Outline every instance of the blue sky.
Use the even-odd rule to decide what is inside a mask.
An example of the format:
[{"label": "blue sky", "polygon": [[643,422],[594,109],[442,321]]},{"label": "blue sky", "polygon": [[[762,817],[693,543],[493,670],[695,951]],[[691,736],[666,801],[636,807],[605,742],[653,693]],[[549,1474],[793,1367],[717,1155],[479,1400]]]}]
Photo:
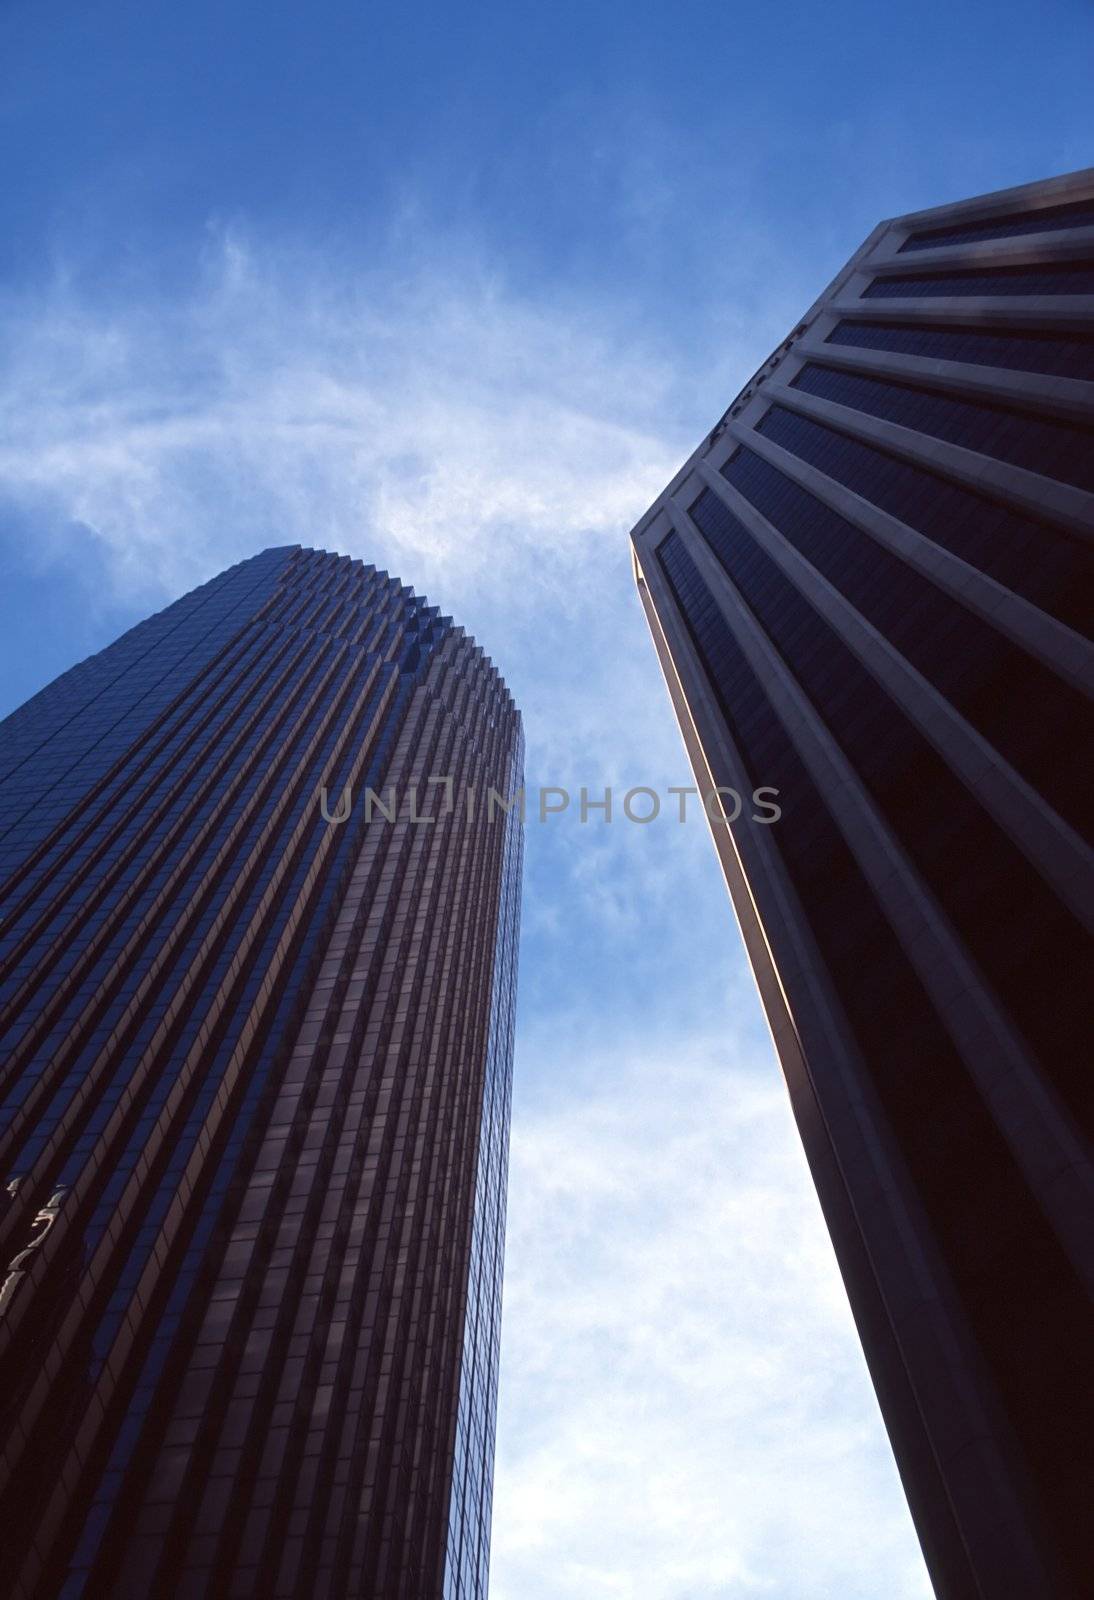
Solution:
[{"label": "blue sky", "polygon": [[[0,0],[0,565],[1,713],[145,614],[232,561],[272,543],[307,542],[384,564],[466,622],[503,668],[527,717],[530,782],[615,787],[688,781],[685,761],[631,582],[625,531],[763,358],[879,218],[1089,163],[1094,10],[1088,0],[922,0],[910,11],[872,4],[455,6],[162,0]],[[572,815],[529,830],[495,1527],[494,1600],[806,1600],[926,1596],[926,1579],[707,834],[701,824],[580,824]]]}]

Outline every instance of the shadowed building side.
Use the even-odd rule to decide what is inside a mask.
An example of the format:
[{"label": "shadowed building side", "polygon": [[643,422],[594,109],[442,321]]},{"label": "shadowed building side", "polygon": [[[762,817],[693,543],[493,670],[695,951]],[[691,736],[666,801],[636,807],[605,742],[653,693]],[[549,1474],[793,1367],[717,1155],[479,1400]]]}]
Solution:
[{"label": "shadowed building side", "polygon": [[700,789],[777,786],[783,816],[770,828],[719,818],[711,826],[929,1569],[943,1600],[1054,1600],[1083,1593],[1094,1568],[1090,1289],[1094,1279],[1088,1005],[1094,889],[1090,788],[1094,502],[1094,170],[882,223],[754,377],[631,534],[637,586]]}]

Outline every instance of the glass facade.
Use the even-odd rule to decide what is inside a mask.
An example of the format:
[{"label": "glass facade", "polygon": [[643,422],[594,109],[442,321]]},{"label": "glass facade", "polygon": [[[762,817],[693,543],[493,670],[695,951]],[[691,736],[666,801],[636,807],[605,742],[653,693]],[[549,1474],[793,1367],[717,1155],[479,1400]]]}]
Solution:
[{"label": "glass facade", "polygon": [[900,247],[902,252],[1003,238],[1024,236],[1073,228],[1094,226],[1094,204],[1087,199],[1053,206],[1047,206],[1002,217],[993,217],[951,226],[912,232]]},{"label": "glass facade", "polygon": [[1090,789],[1084,752],[1087,739],[1094,736],[1094,714],[1083,692],[1050,670],[872,538],[745,447],[723,468],[723,476],[793,544],[1008,761],[1052,798],[1057,810],[1080,827],[1090,821]]},{"label": "glass facade", "polygon": [[1027,266],[1001,266],[963,269],[941,272],[878,277],[863,290],[864,298],[916,299],[926,297],[996,296],[1029,297],[1052,295],[1086,295],[1094,293],[1094,267],[1085,261]]},{"label": "glass facade", "polygon": [[775,406],[758,422],[757,431],[839,483],[1067,625],[1082,631],[1088,626],[1094,604],[1082,541],[1007,505],[844,434],[834,427]]},{"label": "glass facade", "polygon": [[1094,381],[1094,334],[1074,330],[1052,336],[1021,328],[993,329],[964,327],[840,320],[827,336],[826,342],[925,358]]},{"label": "glass facade", "polygon": [[1094,490],[1094,429],[1039,414],[948,395],[933,389],[834,370],[809,362],[796,377],[793,386],[807,393],[981,453],[1086,490]]},{"label": "glass facade", "polygon": [[[934,376],[923,386],[830,369],[818,353],[836,343],[1079,377],[1089,344],[1037,302],[1043,327],[1003,328],[833,320],[825,298],[767,373],[815,401],[808,417],[750,387],[632,533],[638,587],[700,783],[777,787],[783,816],[769,829],[729,823],[732,846],[718,845],[935,1588],[942,1600],[1079,1597],[1094,1561],[1083,1505],[1094,1490],[1087,1355],[1092,1335],[1090,1153],[1094,1122],[1085,1015],[1094,962],[1091,919],[1093,793],[1086,752],[1094,738],[1094,572],[1089,537],[1055,510],[1054,483],[1087,492],[1094,527],[1089,424],[1014,400],[971,401]],[[862,294],[1090,294],[1094,320],[1094,262],[1041,266],[874,279]],[[915,235],[925,248],[1022,233],[1013,199],[1001,196],[995,223],[947,221]],[[843,408],[899,424],[924,442],[905,458],[851,436]],[[1019,465],[1047,482],[1043,506],[1014,505],[991,463]],[[983,578],[1027,602],[1020,631],[1005,630],[972,581]],[[976,487],[954,481],[932,439],[958,444],[985,463]],[[1085,225],[1094,205],[1094,172],[1082,178],[1058,225]],[[903,247],[901,219],[870,245],[869,264]],[[906,558],[908,532],[920,536],[918,565]],[[937,565],[930,552],[959,557],[961,568]]]},{"label": "glass facade", "polygon": [[[982,967],[1025,1025],[1062,1091],[1075,1095],[1077,1115],[1085,1114],[1084,1000],[1070,980],[1068,957],[1082,934],[1012,841],[1002,833],[918,730],[900,715],[877,680],[747,533],[742,523],[707,489],[691,507],[691,515],[786,662],[826,720],[901,843],[913,859]],[[994,873],[971,882],[959,869],[962,852],[983,851],[997,864]],[[907,605],[916,639],[936,639],[936,625]],[[1019,920],[1027,933],[1020,945],[1011,934]],[[1036,983],[1016,981],[1033,969]],[[851,701],[854,715],[840,714]]]},{"label": "glass facade", "polygon": [[[459,1594],[481,1600],[486,1580],[520,865],[518,833],[445,798],[466,791],[520,786],[520,719],[496,670],[458,627],[386,574],[358,562],[295,548],[268,551],[211,581],[54,682],[0,726],[3,933],[0,937],[0,1134],[8,1176],[0,1328],[7,1424],[1,1485],[13,1595],[441,1596],[451,1516],[459,1499],[474,1560]],[[469,1359],[486,1396],[456,1446]]]},{"label": "glass facade", "polygon": [[[479,1141],[475,1206],[464,1335],[444,1581],[444,1600],[483,1600],[488,1584],[493,1455],[497,1407],[505,1205],[508,1158],[523,836],[518,812],[513,810],[505,822],[503,898],[500,910],[497,959],[492,992],[484,1099]],[[508,794],[513,796],[521,786],[523,748],[515,752]]]}]

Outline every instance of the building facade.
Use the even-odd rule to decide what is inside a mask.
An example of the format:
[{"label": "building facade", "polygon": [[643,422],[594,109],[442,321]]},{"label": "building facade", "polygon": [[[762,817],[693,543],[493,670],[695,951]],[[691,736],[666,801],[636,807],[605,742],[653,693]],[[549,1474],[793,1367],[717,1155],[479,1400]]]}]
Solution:
[{"label": "building facade", "polygon": [[700,789],[777,786],[783,815],[773,827],[721,815],[711,826],[936,1593],[948,1600],[1046,1600],[1087,1593],[1094,1562],[1091,1379],[1094,1234],[1089,1143],[1094,1126],[1089,1018],[1094,870],[1090,848],[1094,483],[1094,170],[881,223],[750,382],[631,534],[638,589]]},{"label": "building facade", "polygon": [[522,842],[517,808],[523,757],[519,715],[494,665],[462,630],[384,572],[335,555],[293,547],[265,551],[199,588],[55,681],[0,725],[0,1025],[4,1209],[0,1214],[0,1392],[5,1424],[0,1484],[7,1593],[28,1600],[199,1600],[388,1600],[485,1600],[487,1581]]}]

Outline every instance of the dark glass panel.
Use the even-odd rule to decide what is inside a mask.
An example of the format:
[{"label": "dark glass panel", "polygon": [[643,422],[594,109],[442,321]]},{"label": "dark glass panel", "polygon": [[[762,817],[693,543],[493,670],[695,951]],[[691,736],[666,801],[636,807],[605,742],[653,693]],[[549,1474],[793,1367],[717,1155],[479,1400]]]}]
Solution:
[{"label": "dark glass panel", "polygon": [[955,270],[948,272],[876,277],[863,292],[863,298],[897,298],[916,299],[924,297],[1078,295],[1094,293],[1094,265],[1079,262],[1046,264],[1039,266],[1009,266]]},{"label": "dark glass panel", "polygon": [[[1086,1008],[1073,981],[1069,958],[1084,945],[1083,932],[1011,839],[995,823],[854,654],[712,491],[703,491],[690,513],[821,715],[895,834],[951,919],[1005,1009],[1009,1008],[1066,1100],[1091,1123],[1084,1043]],[[943,632],[933,639],[937,652],[961,655],[961,640]],[[1020,942],[1013,934],[1019,924],[1024,932]]]},{"label": "dark glass panel", "polygon": [[912,233],[901,247],[901,251],[911,251],[963,243],[1029,235],[1069,228],[1094,226],[1094,200],[1084,199],[1002,216],[941,226]]},{"label": "dark glass panel", "polygon": [[802,391],[965,447],[1085,490],[1094,490],[1094,429],[1035,413],[963,398],[919,386],[831,369],[810,363],[801,369],[792,386]]},{"label": "dark glass panel", "polygon": [[1085,636],[1094,624],[1094,586],[1088,549],[1057,527],[1040,524],[1009,508],[809,418],[776,406],[763,417],[757,431],[989,576]]},{"label": "dark glass panel", "polygon": [[1021,329],[994,329],[850,320],[842,320],[828,336],[826,342],[942,360],[1094,381],[1094,334],[1072,331],[1065,333],[1044,333]]},{"label": "dark glass panel", "polygon": [[[1092,813],[1091,778],[1086,753],[1094,742],[1094,714],[1089,700],[889,551],[748,450],[742,449],[723,469],[724,476],[811,562],[1065,818],[1083,834],[1089,833]],[[925,499],[931,499],[930,482],[924,485]]]}]

